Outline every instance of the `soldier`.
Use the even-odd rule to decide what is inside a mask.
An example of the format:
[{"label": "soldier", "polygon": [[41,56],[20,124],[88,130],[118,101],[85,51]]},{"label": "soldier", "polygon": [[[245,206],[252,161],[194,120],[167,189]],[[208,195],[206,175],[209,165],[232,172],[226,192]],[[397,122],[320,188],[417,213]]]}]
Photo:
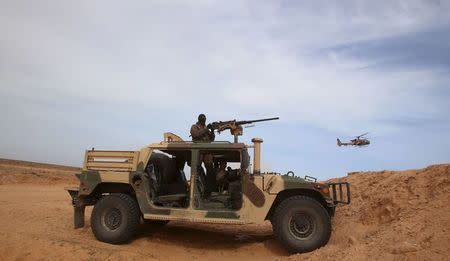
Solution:
[{"label": "soldier", "polygon": [[[214,168],[213,156],[210,152],[205,152],[200,155],[200,159],[203,163],[205,167],[206,171],[205,181],[204,188],[204,198],[209,198],[211,194],[211,192],[216,191],[217,186],[216,184],[216,180]],[[203,169],[200,165],[199,168]]]},{"label": "soldier", "polygon": [[[198,120],[196,124],[193,124],[190,130],[192,141],[197,142],[210,142],[214,141],[215,137],[214,132],[207,128],[206,123],[206,117],[203,113],[198,116]],[[210,196],[212,191],[214,191],[215,184],[215,180],[213,158],[212,154],[208,153],[205,153],[200,156],[200,161],[204,163],[206,170],[206,175],[204,197],[207,198]]]},{"label": "soldier", "polygon": [[198,116],[198,120],[196,124],[192,125],[190,132],[192,137],[192,141],[197,142],[210,142],[214,141],[215,137],[215,135],[213,131],[209,130],[206,126],[206,117],[203,113]]},{"label": "soldier", "polygon": [[227,174],[226,168],[227,164],[227,162],[223,160],[219,160],[217,168],[215,169],[216,175],[216,180],[219,192],[222,192],[227,189],[228,185]]}]

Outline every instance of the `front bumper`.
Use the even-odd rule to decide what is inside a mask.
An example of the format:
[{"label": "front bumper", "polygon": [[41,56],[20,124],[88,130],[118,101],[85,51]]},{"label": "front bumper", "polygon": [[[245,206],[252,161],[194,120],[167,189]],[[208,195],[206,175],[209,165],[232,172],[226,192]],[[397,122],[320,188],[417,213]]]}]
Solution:
[{"label": "front bumper", "polygon": [[339,204],[350,204],[351,200],[350,185],[348,182],[338,182],[334,183],[328,183],[329,188],[333,203],[336,205]]}]

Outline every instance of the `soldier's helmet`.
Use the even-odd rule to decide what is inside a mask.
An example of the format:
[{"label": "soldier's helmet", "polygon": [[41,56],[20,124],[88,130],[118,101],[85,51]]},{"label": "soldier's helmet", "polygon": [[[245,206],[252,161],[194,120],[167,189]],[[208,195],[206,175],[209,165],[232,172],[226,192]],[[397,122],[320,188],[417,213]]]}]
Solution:
[{"label": "soldier's helmet", "polygon": [[198,121],[200,122],[204,122],[202,123],[206,122],[206,118],[205,114],[199,114],[198,117]]}]

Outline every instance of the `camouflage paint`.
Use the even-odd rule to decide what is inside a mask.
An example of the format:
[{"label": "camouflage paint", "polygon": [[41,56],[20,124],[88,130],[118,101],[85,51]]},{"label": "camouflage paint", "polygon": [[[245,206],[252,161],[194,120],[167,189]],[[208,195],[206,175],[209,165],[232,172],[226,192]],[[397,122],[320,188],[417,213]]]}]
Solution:
[{"label": "camouflage paint", "polygon": [[[99,184],[107,182],[112,183],[128,184],[132,187],[144,218],[160,220],[181,220],[195,222],[222,223],[242,224],[263,222],[273,203],[278,193],[287,189],[309,189],[319,191],[328,202],[329,195],[323,194],[320,188],[328,185],[324,184],[309,182],[297,177],[284,176],[272,174],[253,174],[242,171],[242,207],[238,210],[216,210],[212,211],[195,209],[194,204],[195,180],[200,150],[212,150],[216,149],[237,150],[247,153],[248,146],[242,143],[231,143],[225,142],[203,143],[182,142],[176,137],[166,133],[164,142],[151,144],[138,151],[131,152],[97,151],[86,151],[85,163],[82,173],[76,175],[80,180],[79,196],[84,197],[90,195]],[[191,151],[191,175],[189,203],[188,208],[168,208],[154,205],[150,197],[150,180],[145,170],[153,150],[162,150],[183,149]],[[86,161],[90,158],[89,154],[97,157],[114,158],[128,157],[124,165],[111,162],[112,170],[108,170],[105,164],[90,164]],[[102,170],[92,170],[89,166],[101,166]],[[123,171],[124,167],[131,168],[131,171]],[[168,142],[169,138],[177,142]]]}]

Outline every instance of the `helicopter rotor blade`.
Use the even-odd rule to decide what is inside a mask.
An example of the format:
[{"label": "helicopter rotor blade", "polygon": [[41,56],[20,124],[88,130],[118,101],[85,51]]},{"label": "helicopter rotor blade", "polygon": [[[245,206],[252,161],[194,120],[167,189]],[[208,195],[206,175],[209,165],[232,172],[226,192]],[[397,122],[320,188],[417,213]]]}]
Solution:
[{"label": "helicopter rotor blade", "polygon": [[355,137],[359,138],[362,137],[368,134],[369,134],[369,132],[365,132],[367,133],[364,133],[358,136]]}]

